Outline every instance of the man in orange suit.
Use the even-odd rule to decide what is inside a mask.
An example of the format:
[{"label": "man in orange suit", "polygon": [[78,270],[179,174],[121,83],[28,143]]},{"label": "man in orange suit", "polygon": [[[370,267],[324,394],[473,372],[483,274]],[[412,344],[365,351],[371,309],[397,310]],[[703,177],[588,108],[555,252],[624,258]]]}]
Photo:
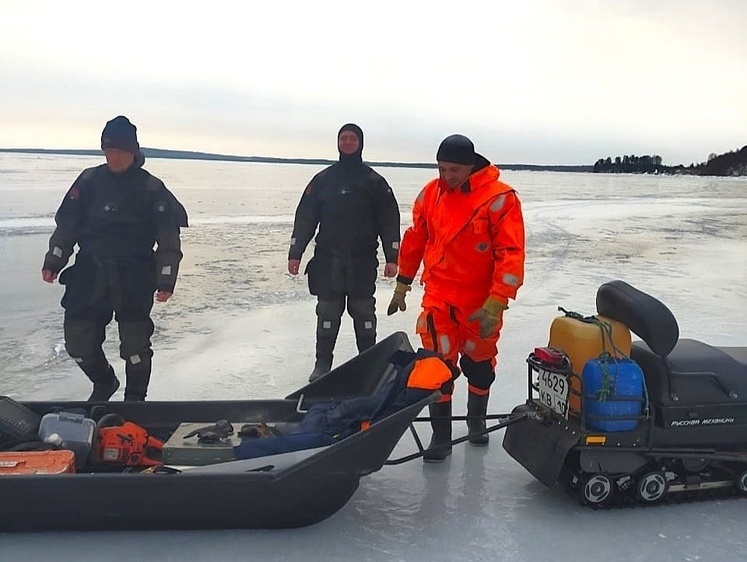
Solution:
[{"label": "man in orange suit", "polygon": [[427,462],[441,462],[451,453],[451,404],[455,378],[463,371],[468,381],[468,427],[471,444],[488,445],[485,419],[491,386],[495,379],[497,344],[509,300],[515,298],[524,277],[525,242],[524,225],[520,201],[514,189],[499,180],[500,170],[475,151],[472,141],[463,135],[454,134],[444,139],[437,151],[439,178],[432,180],[422,189],[413,206],[413,224],[404,234],[398,258],[399,273],[394,294],[388,310],[389,315],[406,308],[405,298],[422,262],[423,270],[421,281],[426,287],[416,329],[425,348],[439,352],[453,371],[453,380],[443,388],[441,400],[430,407],[434,436],[423,458]]}]

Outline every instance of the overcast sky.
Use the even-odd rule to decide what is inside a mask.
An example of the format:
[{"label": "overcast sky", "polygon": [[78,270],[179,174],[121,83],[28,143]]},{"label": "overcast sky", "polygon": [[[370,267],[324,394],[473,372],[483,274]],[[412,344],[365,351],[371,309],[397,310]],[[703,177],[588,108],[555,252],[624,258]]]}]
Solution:
[{"label": "overcast sky", "polygon": [[136,123],[142,146],[248,155],[296,157],[336,157],[335,134],[343,122],[356,121],[366,133],[364,157],[369,160],[432,161],[441,138],[457,131],[472,137],[479,151],[496,163],[590,164],[600,157],[628,154],[660,154],[667,164],[699,162],[747,144],[747,7],[745,0],[512,0],[456,1],[424,0],[271,1],[139,2],[0,0],[0,147],[97,148],[103,123],[121,113]]}]

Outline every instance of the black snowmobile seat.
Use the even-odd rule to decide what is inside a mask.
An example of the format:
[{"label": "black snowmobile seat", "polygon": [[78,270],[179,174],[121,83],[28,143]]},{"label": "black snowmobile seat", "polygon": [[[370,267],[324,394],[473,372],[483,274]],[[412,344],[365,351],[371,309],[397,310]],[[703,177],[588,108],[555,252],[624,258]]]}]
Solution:
[{"label": "black snowmobile seat", "polygon": [[[680,339],[670,354],[665,358],[658,357],[644,342],[634,341],[631,356],[643,368],[650,397],[654,403],[665,404],[706,404],[740,402],[747,402],[747,363],[730,353],[731,348],[718,348],[696,340],[688,339]],[[745,354],[744,348],[735,348]]]},{"label": "black snowmobile seat", "polygon": [[676,319],[667,306],[657,299],[620,280],[616,280],[601,285],[597,292],[596,299],[596,306],[599,314],[621,322],[646,343],[649,349],[662,358],[667,356],[674,348],[679,338],[679,329]]},{"label": "black snowmobile seat", "polygon": [[747,347],[719,347],[720,350],[726,353],[742,364],[747,366]]},{"label": "black snowmobile seat", "polygon": [[747,401],[747,348],[719,348],[691,339],[679,339],[679,328],[673,313],[660,301],[620,280],[615,280],[602,285],[595,296],[598,313],[626,324],[643,342],[633,341],[631,356],[643,369],[650,398],[654,403],[701,404]]}]

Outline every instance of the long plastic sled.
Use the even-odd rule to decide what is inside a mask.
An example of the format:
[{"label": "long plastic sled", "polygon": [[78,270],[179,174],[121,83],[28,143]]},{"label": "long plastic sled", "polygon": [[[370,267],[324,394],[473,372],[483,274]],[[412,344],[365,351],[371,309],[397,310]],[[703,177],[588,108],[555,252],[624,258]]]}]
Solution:
[{"label": "long plastic sled", "polygon": [[[424,406],[439,395],[435,394],[403,409],[332,445],[310,451],[205,466],[172,474],[78,472],[74,474],[0,476],[0,531],[139,529],[292,528],[310,525],[326,519],[343,507],[357,489],[361,477],[380,469],[401,437]],[[26,402],[22,404],[41,415],[54,410],[105,408],[105,413],[115,413],[143,427],[156,436],[167,436],[183,421],[213,423],[219,419],[250,423],[264,422],[292,424],[299,421],[308,407],[316,402],[371,395],[397,373],[389,358],[398,350],[413,351],[406,335],[402,332],[393,334],[370,349],[284,399],[272,400],[162,402],[111,402],[95,405],[85,402]]]}]

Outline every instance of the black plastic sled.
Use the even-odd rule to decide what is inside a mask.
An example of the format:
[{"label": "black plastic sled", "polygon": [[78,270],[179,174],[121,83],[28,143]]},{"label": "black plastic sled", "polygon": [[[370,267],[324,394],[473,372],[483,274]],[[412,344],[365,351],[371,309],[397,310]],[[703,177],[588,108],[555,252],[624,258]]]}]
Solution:
[{"label": "black plastic sled", "polygon": [[[149,467],[102,467],[102,457],[71,472],[56,474],[3,474],[0,459],[0,531],[262,528],[292,528],[310,525],[328,518],[342,508],[357,489],[360,478],[381,468],[401,437],[424,406],[438,397],[437,392],[377,421],[362,430],[324,446],[254,458],[188,466],[169,466],[165,461]],[[313,404],[372,395],[393,380],[398,370],[389,359],[399,351],[413,351],[405,334],[398,332],[282,400],[261,400],[162,402],[27,402],[20,404],[26,416],[37,417],[56,412],[76,412],[85,417],[100,421],[115,418],[115,429],[125,420],[145,430],[153,442],[164,443],[160,453],[165,459],[169,439],[184,422],[192,422],[207,440],[220,442],[220,420],[227,420],[237,433],[240,427],[283,429],[294,428]],[[6,402],[0,412],[0,438],[7,437],[12,416]],[[132,437],[114,430],[113,437],[125,440]],[[16,420],[15,428],[29,429],[23,420]],[[91,450],[92,457],[100,444],[94,441]],[[142,450],[140,455],[158,454]],[[172,453],[182,453],[178,446]]]},{"label": "black plastic sled", "polygon": [[[594,365],[602,365],[600,387],[589,388],[591,380],[579,376],[578,369],[553,359],[554,352],[570,355],[570,349],[538,348],[528,357],[528,399],[512,413],[526,419],[507,428],[502,447],[541,482],[550,487],[560,482],[583,504],[594,508],[747,495],[747,347],[715,347],[696,340],[679,338],[679,329],[673,313],[660,301],[620,280],[601,285],[596,296],[597,317],[578,318],[578,322],[598,323],[599,316],[622,324],[643,341],[633,341],[627,358],[600,357]],[[624,382],[616,368],[632,365],[642,373],[640,396],[614,396]],[[580,412],[572,409],[574,388],[578,388]]]}]

